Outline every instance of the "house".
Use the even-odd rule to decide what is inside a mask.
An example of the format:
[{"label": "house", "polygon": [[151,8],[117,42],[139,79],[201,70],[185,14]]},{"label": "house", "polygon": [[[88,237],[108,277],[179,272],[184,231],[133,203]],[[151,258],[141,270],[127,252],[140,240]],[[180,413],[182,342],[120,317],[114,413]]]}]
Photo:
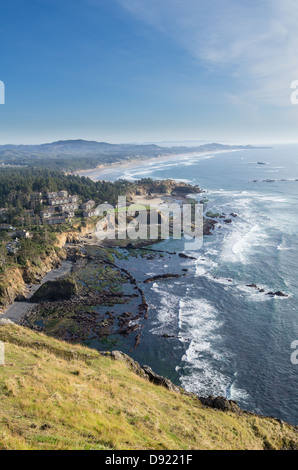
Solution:
[{"label": "house", "polygon": [[13,241],[6,245],[6,250],[7,248],[8,253],[12,254],[16,254],[19,250],[20,249],[20,245],[19,241],[15,240],[17,241]]},{"label": "house", "polygon": [[58,196],[62,198],[67,198],[68,196],[68,191],[62,190],[58,192]]},{"label": "house", "polygon": [[49,200],[49,205],[52,206],[56,206],[70,204],[75,204],[78,202],[78,198],[77,196],[63,197],[59,197],[61,196],[54,198],[53,198]]},{"label": "house", "polygon": [[7,214],[8,208],[0,208],[0,216],[5,216]]},{"label": "house", "polygon": [[95,201],[91,200],[90,200],[85,203],[81,205],[81,209],[87,211],[89,211],[94,208],[95,204]]},{"label": "house", "polygon": [[75,212],[74,212],[70,210],[66,210],[64,213],[64,216],[69,219],[74,218],[75,216]]},{"label": "house", "polygon": [[73,212],[77,210],[78,210],[79,206],[78,204],[64,204],[59,206],[59,210],[62,212],[66,212],[69,211]]},{"label": "house", "polygon": [[54,212],[53,208],[49,208],[46,210],[41,212],[40,215],[43,221],[44,220],[49,219],[51,216],[52,218],[52,216]]},{"label": "house", "polygon": [[20,230],[22,231],[17,231],[15,235],[16,235],[17,238],[29,239],[30,238],[30,234],[29,232],[25,230]]},{"label": "house", "polygon": [[79,202],[79,197],[76,195],[71,195],[73,196],[69,196],[69,203],[76,204]]},{"label": "house", "polygon": [[65,198],[57,197],[49,200],[49,205],[54,206],[58,206],[63,204],[67,204],[69,202],[68,198]]},{"label": "house", "polygon": [[58,197],[58,193],[56,192],[48,192],[47,191],[46,196],[48,200],[56,199]]},{"label": "house", "polygon": [[92,210],[85,211],[84,210],[83,215],[85,218],[96,217],[98,214],[96,209]]},{"label": "house", "polygon": [[57,225],[66,223],[67,219],[67,217],[63,216],[54,216],[47,220],[47,224],[52,225]]},{"label": "house", "polygon": [[8,224],[0,224],[0,231],[3,230],[15,230],[15,228]]}]

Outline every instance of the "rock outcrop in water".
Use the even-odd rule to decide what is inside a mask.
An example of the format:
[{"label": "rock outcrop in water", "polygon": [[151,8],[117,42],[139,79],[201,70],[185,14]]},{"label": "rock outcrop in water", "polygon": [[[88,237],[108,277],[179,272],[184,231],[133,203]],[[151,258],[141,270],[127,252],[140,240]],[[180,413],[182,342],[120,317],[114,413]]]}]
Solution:
[{"label": "rock outcrop in water", "polygon": [[181,275],[179,274],[165,274],[163,275],[159,275],[151,277],[145,280],[144,283],[146,284],[154,282],[161,280],[173,279],[183,277],[181,276],[186,276],[186,274]]},{"label": "rock outcrop in water", "polygon": [[211,219],[207,219],[205,220],[204,221],[203,230],[203,234],[206,235],[212,235],[212,232],[215,228],[218,223],[218,221]]},{"label": "rock outcrop in water", "polygon": [[[281,291],[276,291],[278,292],[270,292],[266,293],[267,296],[276,297],[282,297],[287,298],[290,296]],[[256,284],[250,284],[245,287],[247,287],[255,289],[260,293],[265,293],[265,291],[263,288],[259,288]]]}]

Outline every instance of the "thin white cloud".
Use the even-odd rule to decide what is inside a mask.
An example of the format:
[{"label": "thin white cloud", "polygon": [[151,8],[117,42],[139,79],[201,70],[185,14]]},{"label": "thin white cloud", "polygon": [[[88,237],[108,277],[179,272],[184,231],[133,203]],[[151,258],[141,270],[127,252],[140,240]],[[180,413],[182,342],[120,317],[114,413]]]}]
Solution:
[{"label": "thin white cloud", "polygon": [[140,20],[145,21],[184,46],[187,51],[208,67],[213,67],[216,71],[223,69],[239,80],[242,90],[237,99],[245,105],[250,104],[263,104],[289,106],[290,92],[290,82],[298,78],[298,9],[297,0],[251,0],[247,2],[235,0],[117,0]]}]

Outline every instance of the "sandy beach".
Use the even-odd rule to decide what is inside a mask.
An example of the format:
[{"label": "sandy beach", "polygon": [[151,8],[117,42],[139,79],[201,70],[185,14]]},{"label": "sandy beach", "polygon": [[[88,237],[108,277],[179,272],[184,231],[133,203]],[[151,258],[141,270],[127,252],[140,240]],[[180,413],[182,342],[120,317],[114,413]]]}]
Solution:
[{"label": "sandy beach", "polygon": [[84,170],[79,170],[75,172],[75,175],[81,176],[85,176],[96,181],[103,177],[105,173],[113,171],[125,170],[131,168],[138,166],[147,165],[154,163],[164,163],[168,161],[174,161],[178,160],[182,157],[199,156],[197,157],[211,156],[216,154],[233,152],[236,151],[240,151],[240,149],[233,149],[231,150],[222,150],[207,152],[201,152],[203,153],[195,152],[185,153],[173,155],[161,155],[157,157],[150,157],[134,158],[130,160],[122,161],[117,162],[109,164],[103,164],[96,167],[96,168]]}]

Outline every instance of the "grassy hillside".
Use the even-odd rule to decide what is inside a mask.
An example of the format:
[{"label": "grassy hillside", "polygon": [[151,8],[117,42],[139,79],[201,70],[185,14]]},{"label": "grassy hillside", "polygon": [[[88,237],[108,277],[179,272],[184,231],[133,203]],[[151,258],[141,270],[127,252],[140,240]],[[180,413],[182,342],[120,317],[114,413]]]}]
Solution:
[{"label": "grassy hillside", "polygon": [[275,420],[244,414],[226,413],[203,407],[197,399],[172,392],[162,387],[154,385],[133,372],[126,363],[102,356],[93,350],[61,342],[21,327],[10,325],[0,325],[0,340],[6,343],[6,366],[0,366],[0,449],[168,449],[277,449],[298,447],[298,435],[294,429]]}]

